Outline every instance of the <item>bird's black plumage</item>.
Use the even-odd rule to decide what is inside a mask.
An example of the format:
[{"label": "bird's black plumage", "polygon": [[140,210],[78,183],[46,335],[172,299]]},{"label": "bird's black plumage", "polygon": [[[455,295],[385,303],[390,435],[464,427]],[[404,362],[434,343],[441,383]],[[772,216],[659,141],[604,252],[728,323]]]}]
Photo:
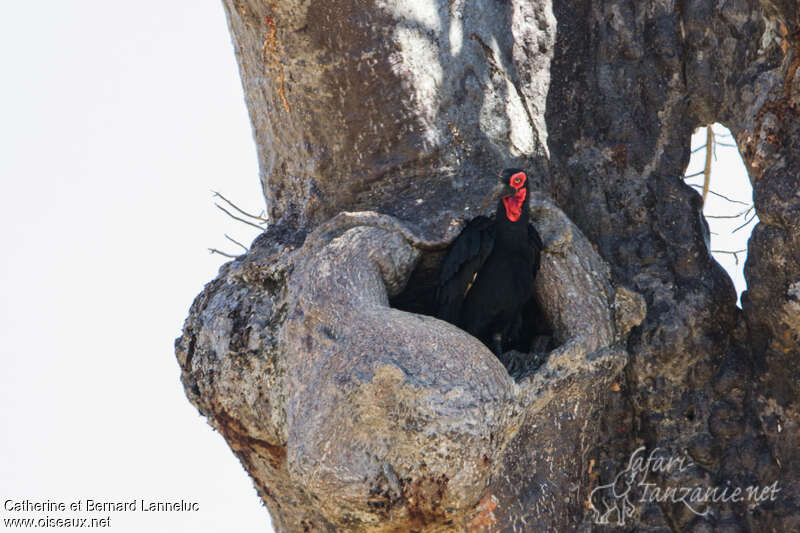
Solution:
[{"label": "bird's black plumage", "polygon": [[471,220],[450,247],[441,266],[436,294],[437,316],[460,327],[479,339],[498,355],[507,350],[513,349],[527,352],[528,348],[520,340],[524,335],[521,324],[523,311],[532,301],[534,280],[539,267],[542,243],[538,233],[528,220],[528,198],[525,172],[518,169],[508,169],[501,172],[496,194],[501,195],[494,220],[481,215]]}]

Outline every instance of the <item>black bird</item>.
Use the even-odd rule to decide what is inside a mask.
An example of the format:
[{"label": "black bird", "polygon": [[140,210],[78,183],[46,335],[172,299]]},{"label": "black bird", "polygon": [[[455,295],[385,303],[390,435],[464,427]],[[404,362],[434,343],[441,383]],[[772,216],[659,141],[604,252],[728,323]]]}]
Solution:
[{"label": "black bird", "polygon": [[539,267],[542,242],[537,231],[529,222],[527,174],[521,169],[506,169],[499,174],[500,180],[487,203],[500,196],[494,220],[481,215],[471,220],[449,248],[441,266],[436,295],[437,317],[452,323],[479,339],[499,356],[509,350],[529,351],[522,325],[522,315],[527,305],[533,304],[533,283]]}]

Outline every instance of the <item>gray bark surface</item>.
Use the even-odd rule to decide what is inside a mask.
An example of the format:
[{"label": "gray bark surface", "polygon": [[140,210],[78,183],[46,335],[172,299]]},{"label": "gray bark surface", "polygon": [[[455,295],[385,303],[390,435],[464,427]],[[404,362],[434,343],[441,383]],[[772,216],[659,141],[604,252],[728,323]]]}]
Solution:
[{"label": "gray bark surface", "polygon": [[[195,301],[175,348],[188,398],[224,437],[250,474],[279,531],[601,531],[591,491],[612,482],[638,447],[691,458],[694,466],[656,479],[662,486],[780,486],[777,499],[757,504],[715,502],[702,517],[681,503],[640,503],[619,531],[800,531],[800,131],[800,9],[794,1],[484,1],[224,0],[250,113],[271,224],[244,255],[224,265]],[[559,345],[536,372],[516,383],[482,343],[455,327],[420,313],[439,260],[464,219],[477,215],[498,170],[509,166],[529,169],[532,217],[544,240],[543,264],[535,289]],[[741,311],[730,279],[710,255],[700,196],[682,181],[694,127],[720,121],[732,130],[750,175],[759,222],[750,238]]]}]

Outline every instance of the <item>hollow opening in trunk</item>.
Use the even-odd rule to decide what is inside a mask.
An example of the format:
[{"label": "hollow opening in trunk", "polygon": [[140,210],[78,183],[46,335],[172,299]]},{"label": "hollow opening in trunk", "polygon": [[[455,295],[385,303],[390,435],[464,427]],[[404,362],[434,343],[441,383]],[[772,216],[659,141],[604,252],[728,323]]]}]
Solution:
[{"label": "hollow opening in trunk", "polygon": [[[515,329],[514,342],[504,343],[499,354],[496,346],[486,346],[489,350],[495,353],[506,368],[511,376],[519,380],[533,372],[546,360],[546,354],[560,345],[542,309],[535,294],[523,309],[517,322],[512,325]],[[390,299],[391,307],[409,312],[437,317],[436,292],[440,267],[445,255],[444,250],[435,252],[424,252],[402,292]]]},{"label": "hollow opening in trunk", "polygon": [[737,305],[741,308],[741,293],[747,289],[743,271],[747,255],[747,242],[758,220],[754,207],[752,188],[746,168],[731,132],[723,124],[715,123],[697,128],[691,139],[692,152],[690,161],[684,175],[685,182],[704,196],[703,214],[708,223],[710,234],[710,250],[714,258],[727,272],[735,285],[737,296]]}]

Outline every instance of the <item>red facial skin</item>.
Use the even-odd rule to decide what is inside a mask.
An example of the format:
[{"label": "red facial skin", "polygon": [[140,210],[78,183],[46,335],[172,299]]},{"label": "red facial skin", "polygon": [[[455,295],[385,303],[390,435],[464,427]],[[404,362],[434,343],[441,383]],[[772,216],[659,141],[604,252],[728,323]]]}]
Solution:
[{"label": "red facial skin", "polygon": [[507,218],[512,222],[516,222],[521,217],[522,204],[526,196],[526,189],[524,186],[526,179],[526,175],[520,171],[519,173],[513,174],[509,179],[509,185],[518,191],[513,196],[507,197],[502,199],[505,209]]}]

